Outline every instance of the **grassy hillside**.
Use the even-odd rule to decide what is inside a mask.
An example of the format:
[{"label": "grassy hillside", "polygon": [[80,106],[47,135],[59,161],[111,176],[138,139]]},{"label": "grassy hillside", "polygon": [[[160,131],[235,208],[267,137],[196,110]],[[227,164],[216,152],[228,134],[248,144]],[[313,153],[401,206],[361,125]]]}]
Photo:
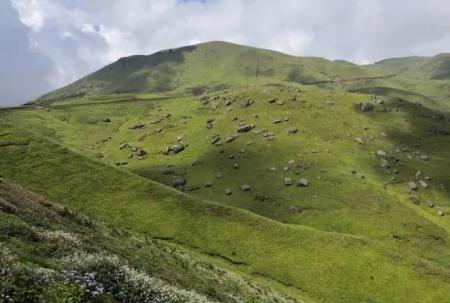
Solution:
[{"label": "grassy hillside", "polygon": [[379,76],[386,75],[383,71],[375,67],[368,67],[364,68],[345,61],[329,61],[321,58],[295,57],[273,51],[224,42],[211,42],[201,44],[162,51],[146,56],[134,56],[123,58],[69,85],[41,97],[36,103],[41,104],[58,98],[77,97],[93,95],[103,95],[116,93],[155,92],[162,92],[174,90],[186,90],[201,94],[205,90],[213,91],[222,89],[226,87],[263,83],[330,81],[339,78]]},{"label": "grassy hillside", "polygon": [[[232,302],[380,302],[450,302],[450,174],[450,115],[450,81],[447,77],[449,55],[388,59],[369,66],[359,66],[348,62],[290,56],[277,52],[222,42],[212,42],[155,53],[151,55],[124,58],[66,87],[47,94],[28,107],[0,109],[0,175],[26,189],[0,181],[0,217],[2,261],[12,275],[0,276],[9,286],[0,293],[23,290],[50,298],[61,296],[80,297],[80,286],[65,276],[65,270],[72,269],[82,276],[93,271],[100,273],[97,280],[113,289],[105,296],[107,302],[124,301],[117,292],[133,291],[132,296],[144,296],[146,292],[132,283],[132,272],[151,284],[143,284],[160,296],[181,296],[180,300]],[[110,283],[109,270],[125,278],[124,283]],[[32,288],[23,287],[23,273],[31,273]],[[39,280],[38,272],[48,272],[49,280]],[[63,285],[53,283],[58,275],[63,275]],[[59,235],[69,242],[62,244]]]},{"label": "grassy hillside", "polygon": [[198,302],[202,303],[222,301],[227,302],[272,302],[276,300],[280,302],[296,302],[293,298],[286,297],[259,283],[237,276],[225,268],[216,266],[197,254],[189,253],[175,245],[171,245],[159,240],[154,240],[134,232],[105,224],[47,200],[5,180],[0,179],[0,262],[2,270],[0,274],[0,292],[2,302],[123,302]]},{"label": "grassy hillside", "polygon": [[[449,279],[450,254],[448,234],[450,228],[449,213],[448,136],[449,118],[443,114],[397,99],[336,92],[309,87],[254,86],[223,91],[209,95],[209,99],[189,96],[133,95],[74,99],[54,102],[50,108],[3,111],[0,151],[0,169],[5,176],[29,189],[119,227],[185,246],[226,265],[237,274],[245,273],[299,299],[326,302],[443,302],[450,296]],[[179,153],[164,155],[165,148],[182,143],[186,148]],[[363,113],[355,103],[363,101],[372,103],[375,110]],[[171,185],[181,177],[185,178],[186,184],[173,190],[152,180]],[[407,194],[408,182],[416,182],[420,188],[420,179],[428,186]],[[296,186],[301,177],[309,181],[309,187]],[[254,128],[246,132],[238,132],[239,127],[254,124]],[[225,143],[230,135],[238,135],[231,143]],[[250,185],[250,191],[242,191],[242,185]],[[221,139],[211,145],[216,133]],[[428,200],[433,201],[433,207],[427,206]]]}]

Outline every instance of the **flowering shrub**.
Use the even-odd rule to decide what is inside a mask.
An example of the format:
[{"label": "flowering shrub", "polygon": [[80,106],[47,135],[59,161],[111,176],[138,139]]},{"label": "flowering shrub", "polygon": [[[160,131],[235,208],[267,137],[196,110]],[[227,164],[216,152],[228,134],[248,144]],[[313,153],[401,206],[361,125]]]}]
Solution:
[{"label": "flowering shrub", "polygon": [[86,293],[86,299],[93,300],[97,297],[105,295],[113,297],[116,301],[123,302],[131,302],[156,303],[160,302],[175,303],[187,303],[192,302],[205,303],[212,302],[205,297],[191,291],[186,291],[170,285],[158,279],[138,271],[122,263],[117,257],[98,254],[94,255],[82,254],[78,254],[64,260],[68,267],[72,268],[71,270],[64,272],[66,278],[78,284]]}]

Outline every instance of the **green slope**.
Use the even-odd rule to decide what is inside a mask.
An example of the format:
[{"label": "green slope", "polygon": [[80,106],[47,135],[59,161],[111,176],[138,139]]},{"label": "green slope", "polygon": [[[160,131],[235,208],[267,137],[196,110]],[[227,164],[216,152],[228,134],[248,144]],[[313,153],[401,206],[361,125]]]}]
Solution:
[{"label": "green slope", "polygon": [[[200,255],[182,249],[178,246],[158,240],[153,240],[140,234],[108,225],[47,200],[3,179],[0,180],[0,262],[2,271],[0,275],[0,297],[15,302],[182,302],[190,303],[227,302],[296,302],[293,298],[285,296],[264,285],[243,276],[237,276],[222,266],[216,266]],[[100,287],[103,291],[94,293]],[[94,277],[86,280],[88,276]]]},{"label": "green slope", "polygon": [[[111,224],[177,243],[227,262],[233,270],[261,278],[281,291],[286,290],[279,285],[289,286],[291,294],[300,298],[323,302],[445,302],[450,294],[448,284],[450,259],[448,238],[449,216],[438,217],[437,210],[449,211],[446,149],[449,143],[444,133],[429,134],[449,126],[448,117],[407,102],[386,98],[369,113],[359,112],[353,103],[369,98],[363,95],[340,93],[312,88],[255,86],[247,89],[236,89],[211,95],[207,105],[192,97],[153,98],[149,95],[130,95],[55,102],[50,108],[9,111],[3,112],[3,125],[0,171],[9,178],[66,205],[80,209]],[[274,141],[269,141],[260,133],[240,133],[236,141],[217,147],[211,144],[211,135],[216,132],[223,138],[235,133],[240,122],[256,125],[255,131],[267,128],[273,132]],[[410,202],[411,195],[405,193],[406,183],[413,180],[418,169],[431,178],[428,189],[421,189],[416,193],[422,201],[418,206]],[[126,170],[163,182],[171,182],[176,175],[184,175],[187,180],[186,195],[130,173]],[[189,145],[184,152],[168,156],[159,153],[167,146],[175,143],[179,135]],[[132,151],[118,148],[124,142],[142,147],[151,154],[142,160],[127,157]],[[284,177],[309,179],[312,184],[306,188],[284,185]],[[105,163],[95,162],[48,141],[45,136]],[[380,168],[376,150],[385,150],[392,168]],[[116,161],[128,161],[122,170],[111,168]],[[39,138],[16,127],[32,130],[44,136]],[[208,118],[215,118],[213,129],[205,128]],[[251,184],[251,192],[241,192],[241,184]],[[300,133],[288,135],[287,128],[297,127]],[[227,98],[236,99],[230,108],[223,103]],[[256,101],[249,107],[241,107],[249,98]],[[435,208],[425,206],[428,199],[434,200]],[[355,137],[364,138],[366,145],[357,144]],[[129,129],[140,122],[145,124],[141,129]],[[278,124],[271,122],[276,118],[289,120]],[[224,194],[226,187],[233,190],[231,197]],[[276,97],[284,104],[269,103]],[[429,161],[422,160],[420,155],[428,155]],[[238,162],[239,168],[233,169],[233,162]],[[213,187],[203,187],[210,180]],[[361,180],[358,173],[363,173],[366,178]],[[399,109],[388,112],[382,108]],[[223,176],[217,179],[219,170]]]},{"label": "green slope", "polygon": [[169,91],[174,89],[200,92],[205,89],[214,90],[230,86],[238,86],[244,84],[292,82],[307,82],[328,81],[338,78],[347,78],[377,76],[386,75],[383,71],[375,67],[362,67],[343,61],[330,61],[321,58],[305,57],[295,57],[273,51],[224,42],[211,42],[201,44],[162,51],[146,56],[134,56],[123,58],[67,86],[45,95],[34,103],[41,103],[59,98],[76,97],[88,95],[102,95],[116,93],[124,93]]}]

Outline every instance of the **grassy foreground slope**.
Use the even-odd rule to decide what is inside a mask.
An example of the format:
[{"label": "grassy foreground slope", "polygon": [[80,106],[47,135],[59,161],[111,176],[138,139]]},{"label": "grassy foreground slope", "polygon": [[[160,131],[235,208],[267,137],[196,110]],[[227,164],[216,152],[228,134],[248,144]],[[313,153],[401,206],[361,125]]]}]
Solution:
[{"label": "grassy foreground slope", "polygon": [[[316,181],[308,189],[291,188],[291,197],[301,197],[305,203],[318,203],[325,216],[321,217],[321,212],[309,214],[284,214],[293,224],[285,224],[269,219],[269,211],[263,217],[247,211],[224,205],[228,204],[244,208],[249,199],[239,192],[221,205],[192,197],[130,173],[89,159],[47,139],[22,130],[32,129],[92,155],[93,141],[100,145],[108,163],[123,158],[118,147],[130,127],[143,119],[135,113],[140,111],[149,120],[169,112],[177,119],[184,115],[192,116],[193,129],[187,128],[190,146],[182,153],[167,159],[174,165],[188,164],[210,145],[210,133],[204,145],[195,142],[203,142],[204,118],[212,114],[217,119],[216,130],[223,130],[222,136],[235,132],[235,126],[224,121],[221,125],[222,113],[197,108],[191,104],[182,106],[186,100],[165,101],[154,106],[153,101],[137,101],[138,107],[121,107],[113,101],[98,107],[86,105],[54,106],[49,111],[39,110],[12,111],[2,116],[0,154],[0,170],[4,176],[69,207],[78,209],[118,227],[179,244],[226,263],[233,271],[246,273],[298,298],[323,302],[447,302],[450,295],[447,217],[437,219],[422,205],[417,206],[397,201],[379,189],[367,192],[373,184],[379,184],[380,173],[370,172],[368,184],[350,181],[352,186],[348,193],[361,191],[361,198],[343,199],[336,219],[342,215],[343,222],[327,225],[327,220],[332,220],[333,212],[326,216],[327,208],[338,201],[334,199],[315,199],[310,190],[317,186],[317,194],[345,196],[345,192],[331,185],[343,177],[340,169],[347,167],[333,164],[334,159],[352,163],[348,168],[372,157],[360,150],[361,159],[352,148],[345,157],[348,141],[354,142],[354,135],[364,130],[363,126],[343,131],[342,145],[333,147],[337,155],[330,160],[325,143],[333,138],[333,130],[320,131],[326,124],[313,124],[323,112],[338,115],[331,120],[335,130],[338,117],[347,112],[346,119],[385,120],[382,113],[348,115],[348,108],[354,110],[352,97],[336,96],[335,105],[327,104],[322,92],[311,91],[304,95],[309,111],[301,111],[295,106],[303,106],[282,93],[279,97],[290,105],[264,103],[261,95],[248,109],[255,105],[260,118],[255,118],[252,111],[242,112],[235,107],[246,123],[251,119],[261,119],[261,124],[268,123],[270,114],[280,115],[273,106],[278,106],[296,122],[305,133],[306,147],[292,146],[311,163],[330,163],[326,165],[331,183],[325,186],[314,185]],[[144,147],[151,152],[148,162],[163,163],[164,155],[157,155],[161,144],[172,144],[176,133],[170,131],[173,127],[164,128],[169,137],[159,136],[150,137],[154,142]],[[278,130],[274,129],[275,136],[281,147],[275,153],[289,152],[283,157],[267,157],[266,161],[276,161],[276,166],[286,162],[293,150],[283,147],[292,140],[285,138],[287,124]],[[245,170],[251,170],[261,164],[262,141],[255,136],[254,158],[250,156],[247,161],[256,161]],[[369,133],[362,136],[370,148],[378,148],[378,144]],[[238,138],[231,150],[239,151],[244,136],[257,135],[249,133]],[[99,141],[95,134],[114,137],[112,144]],[[200,181],[205,170],[195,171],[189,178]],[[405,175],[414,174],[415,167],[407,162]],[[313,181],[322,172],[319,167],[317,172],[307,177]],[[432,191],[436,197],[445,197],[445,191]],[[370,162],[360,168],[369,171],[374,165]],[[408,197],[394,190],[392,194],[404,199]],[[244,171],[239,174],[246,179],[253,174]],[[282,182],[283,173],[278,173],[276,183]],[[130,160],[130,164],[139,167],[139,160]],[[383,131],[378,124],[372,124],[375,131]],[[311,126],[301,128],[303,119]],[[101,122],[107,115],[113,122]],[[407,117],[404,111],[398,122]],[[432,154],[430,159],[439,158],[438,154]],[[389,228],[401,233],[390,234]],[[221,154],[214,146],[214,155]],[[356,148],[366,148],[355,143]],[[303,227],[299,223],[315,227]],[[252,211],[259,212],[256,205]],[[345,132],[354,134],[346,137]],[[398,132],[397,137],[406,135]]]},{"label": "grassy foreground slope", "polygon": [[223,267],[217,267],[198,255],[182,250],[176,245],[172,245],[145,237],[137,233],[109,226],[47,200],[5,180],[0,178],[0,262],[1,266],[0,279],[0,301],[5,302],[191,302],[205,303],[218,301],[225,302],[293,302],[297,300],[282,295],[261,284],[244,277],[239,277]]}]

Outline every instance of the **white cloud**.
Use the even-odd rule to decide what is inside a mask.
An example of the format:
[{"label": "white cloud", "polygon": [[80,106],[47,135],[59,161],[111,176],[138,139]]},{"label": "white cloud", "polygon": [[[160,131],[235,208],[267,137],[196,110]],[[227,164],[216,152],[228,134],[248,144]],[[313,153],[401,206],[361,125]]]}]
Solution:
[{"label": "white cloud", "polygon": [[136,54],[147,54],[163,49],[212,40],[223,40],[274,49],[296,55],[307,55],[322,56],[332,59],[344,59],[360,63],[367,63],[387,57],[414,55],[430,55],[450,50],[450,3],[446,0],[345,0],[241,0],[218,0],[196,1],[166,0],[101,0],[91,1],[69,0],[11,0],[23,24],[29,28],[27,36],[34,51],[48,58],[57,68],[47,75],[46,80],[54,87],[61,86],[121,57]]}]

